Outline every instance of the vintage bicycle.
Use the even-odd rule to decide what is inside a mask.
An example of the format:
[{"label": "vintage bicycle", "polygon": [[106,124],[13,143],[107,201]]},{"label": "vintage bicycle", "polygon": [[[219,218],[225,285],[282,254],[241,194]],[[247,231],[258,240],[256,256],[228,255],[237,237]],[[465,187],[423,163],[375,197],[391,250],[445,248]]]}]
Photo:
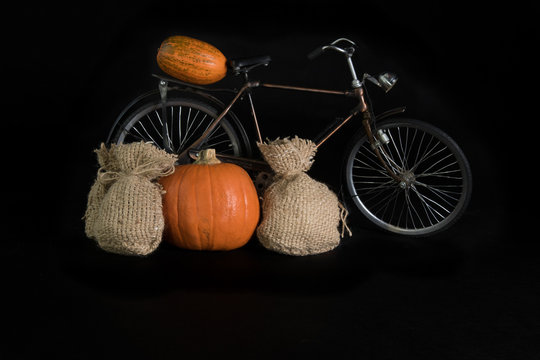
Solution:
[{"label": "vintage bicycle", "polygon": [[[227,60],[230,73],[242,77],[242,85],[239,89],[215,88],[187,83],[162,75],[154,75],[158,80],[158,88],[141,95],[130,102],[118,116],[110,130],[107,143],[124,143],[136,141],[149,141],[161,148],[178,155],[178,164],[184,164],[196,159],[199,151],[205,148],[215,148],[220,160],[240,165],[253,174],[255,183],[261,188],[272,174],[271,168],[258,156],[254,155],[255,142],[263,142],[252,95],[255,88],[265,88],[353,97],[356,105],[345,112],[345,116],[329,124],[313,140],[318,148],[347,123],[354,120],[362,122],[344,150],[342,173],[343,198],[374,224],[387,231],[407,236],[427,236],[446,230],[462,216],[470,200],[472,189],[472,177],[470,165],[462,150],[452,138],[434,125],[419,120],[395,116],[404,113],[405,107],[394,108],[375,115],[367,92],[369,83],[388,93],[397,81],[397,76],[389,71],[376,76],[365,73],[359,78],[352,60],[357,46],[353,41],[341,37],[331,43],[317,48],[307,56],[312,59],[330,50],[343,54],[351,77],[351,88],[344,90],[332,90],[275,84],[250,79],[250,70],[271,63],[270,55]],[[237,102],[248,100],[255,137],[248,136],[244,123],[231,109]],[[223,102],[212,93],[229,93],[233,95],[232,101]]]}]

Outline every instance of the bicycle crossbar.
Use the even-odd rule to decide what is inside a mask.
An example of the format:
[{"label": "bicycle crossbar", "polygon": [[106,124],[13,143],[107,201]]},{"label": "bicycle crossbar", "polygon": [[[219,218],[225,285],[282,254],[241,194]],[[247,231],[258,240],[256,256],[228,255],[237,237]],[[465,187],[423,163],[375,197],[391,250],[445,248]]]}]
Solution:
[{"label": "bicycle crossbar", "polygon": [[312,88],[294,86],[274,84],[262,83],[259,86],[271,88],[275,88],[289,90],[294,90],[298,91],[311,92],[328,94],[343,95],[350,96],[354,96],[354,92],[348,91],[331,90]]}]

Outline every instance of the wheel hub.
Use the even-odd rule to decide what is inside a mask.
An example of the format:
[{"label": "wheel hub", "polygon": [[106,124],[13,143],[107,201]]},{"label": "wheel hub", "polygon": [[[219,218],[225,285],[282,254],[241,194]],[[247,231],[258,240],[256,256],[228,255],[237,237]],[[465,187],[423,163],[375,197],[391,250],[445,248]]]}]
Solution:
[{"label": "wheel hub", "polygon": [[413,172],[409,170],[405,170],[400,176],[400,180],[399,186],[403,189],[407,189],[411,187],[411,185],[413,185],[415,181],[415,176]]}]

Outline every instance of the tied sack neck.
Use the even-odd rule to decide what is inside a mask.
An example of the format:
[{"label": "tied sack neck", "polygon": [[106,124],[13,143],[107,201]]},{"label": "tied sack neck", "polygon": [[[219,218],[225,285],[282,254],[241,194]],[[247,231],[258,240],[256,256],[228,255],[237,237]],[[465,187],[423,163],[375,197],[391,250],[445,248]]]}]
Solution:
[{"label": "tied sack neck", "polygon": [[165,152],[148,143],[139,143],[112,145],[109,151],[103,145],[99,151],[98,156],[105,157],[104,153],[106,152],[107,161],[100,164],[97,174],[97,181],[106,186],[116,182],[119,178],[127,176],[138,176],[151,180],[172,174],[175,170],[175,166],[176,156]]},{"label": "tied sack neck", "polygon": [[174,171],[174,164],[171,166],[164,166],[163,162],[159,160],[155,160],[137,166],[131,170],[116,171],[112,170],[107,170],[102,167],[99,168],[97,177],[98,181],[104,185],[108,185],[118,180],[119,178],[127,176],[140,176],[151,180],[156,178],[171,175]]},{"label": "tied sack neck", "polygon": [[316,146],[312,141],[305,139],[301,139],[296,136],[293,139],[285,138],[258,144],[261,153],[276,175],[286,177],[308,171],[311,167],[314,161],[314,156],[316,152]]}]

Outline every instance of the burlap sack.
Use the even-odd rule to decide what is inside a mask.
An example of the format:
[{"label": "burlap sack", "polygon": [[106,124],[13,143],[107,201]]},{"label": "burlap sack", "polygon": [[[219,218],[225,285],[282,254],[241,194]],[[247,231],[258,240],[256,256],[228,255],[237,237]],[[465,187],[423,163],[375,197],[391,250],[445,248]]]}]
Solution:
[{"label": "burlap sack", "polygon": [[[258,144],[260,151],[275,173],[274,181],[265,191],[262,203],[262,220],[257,230],[257,236],[260,242],[265,248],[281,253],[292,255],[306,255],[317,254],[329,251],[338,246],[344,230],[348,229],[345,223],[346,212],[339,202],[336,194],[325,185],[313,179],[305,173],[311,168],[316,150],[316,146],[313,142],[296,137],[292,139],[280,139],[267,143]],[[343,226],[341,234],[339,230],[340,220]]]},{"label": "burlap sack", "polygon": [[155,181],[161,177],[173,173],[176,156],[165,152],[148,143],[141,142],[128,144],[112,145],[108,151],[103,144],[97,152],[100,166],[96,180],[89,193],[85,221],[85,230],[88,237],[95,239],[100,247],[109,252],[128,255],[146,255],[154,251],[161,243],[164,226],[164,219],[162,211],[162,187]]}]

